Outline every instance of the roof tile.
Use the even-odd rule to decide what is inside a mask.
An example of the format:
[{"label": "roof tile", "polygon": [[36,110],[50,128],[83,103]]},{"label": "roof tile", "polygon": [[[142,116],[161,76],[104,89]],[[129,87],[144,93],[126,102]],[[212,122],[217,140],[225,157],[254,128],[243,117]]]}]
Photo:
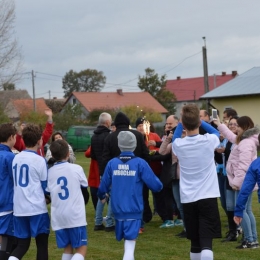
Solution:
[{"label": "roof tile", "polygon": [[[33,99],[15,99],[17,100],[12,100],[12,102],[14,106],[18,112],[19,113],[24,113],[33,111],[34,108]],[[50,108],[45,104],[44,98],[40,98],[35,100],[36,106],[36,111],[40,113],[44,113],[45,110]]]},{"label": "roof tile", "polygon": [[[135,105],[141,107],[139,108],[145,107],[150,108],[157,112],[162,113],[167,113],[168,111],[153,97],[147,92],[122,92],[122,96],[116,92],[73,92],[72,95],[74,95],[83,106],[89,111],[91,111],[97,108],[108,108],[112,109],[126,106]],[[66,102],[71,98],[69,97]]]},{"label": "roof tile", "polygon": [[[167,89],[175,94],[177,101],[184,101],[199,100],[200,97],[205,93],[204,86],[204,77],[199,77],[195,78],[178,79],[174,80],[167,80],[166,89]],[[234,75],[230,74],[227,74],[223,73],[223,75],[210,76],[208,77],[209,85],[209,91],[213,90],[216,87],[217,88],[227,82],[234,78]]]}]

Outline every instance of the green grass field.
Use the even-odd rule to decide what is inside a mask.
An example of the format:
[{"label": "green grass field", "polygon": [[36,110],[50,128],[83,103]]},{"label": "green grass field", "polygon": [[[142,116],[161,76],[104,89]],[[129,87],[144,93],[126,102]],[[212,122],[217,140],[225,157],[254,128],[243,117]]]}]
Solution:
[{"label": "green grass field", "polygon": [[[182,231],[182,227],[176,227],[169,229],[158,229],[162,222],[158,216],[155,216],[150,223],[146,224],[144,233],[139,235],[136,245],[135,256],[135,260],[188,260],[189,256],[190,242],[186,239],[176,238],[174,235]],[[86,208],[88,225],[88,236],[89,240],[88,245],[88,251],[86,259],[97,260],[118,260],[122,259],[123,253],[123,241],[117,242],[113,232],[93,231],[94,225],[94,209],[91,200],[90,200]],[[221,243],[221,239],[215,239],[213,244],[214,258],[216,260],[256,260],[260,259],[260,249],[247,249],[239,250],[235,248],[239,243],[237,242]],[[60,260],[63,251],[57,248],[54,233],[52,231],[49,238],[49,260]],[[82,165],[87,175],[89,166],[89,159],[85,158],[83,152],[76,154],[77,163]],[[253,198],[253,209],[258,226],[258,231],[260,235],[259,225],[260,221],[259,216],[259,206],[256,191]],[[27,254],[23,259],[26,260],[31,260],[35,259],[36,249],[34,240],[32,240],[31,246]],[[223,210],[220,207],[220,211],[222,223],[222,233],[223,237],[227,229],[224,227],[228,224]],[[152,200],[150,204],[152,206]]]}]

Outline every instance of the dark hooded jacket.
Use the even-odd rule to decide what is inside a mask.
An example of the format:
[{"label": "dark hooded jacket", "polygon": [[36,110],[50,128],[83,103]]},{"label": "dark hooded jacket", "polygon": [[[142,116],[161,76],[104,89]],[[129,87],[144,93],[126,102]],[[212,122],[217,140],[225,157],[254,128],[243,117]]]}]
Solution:
[{"label": "dark hooded jacket", "polygon": [[106,138],[110,133],[110,128],[109,130],[106,126],[100,125],[94,130],[94,134],[91,139],[91,159],[97,160],[99,171],[100,172],[102,168],[102,154],[104,147],[104,143]]},{"label": "dark hooded jacket", "polygon": [[131,131],[136,137],[137,141],[137,145],[135,150],[134,151],[135,156],[140,157],[147,161],[148,161],[149,157],[149,151],[144,141],[143,136],[141,133],[135,130],[129,129],[130,124],[130,120],[129,119],[124,113],[120,112],[116,115],[114,122],[116,127],[116,131],[108,135],[105,140],[102,158],[102,167],[100,171],[100,175],[103,175],[104,170],[109,160],[120,155],[121,152],[118,146],[118,141],[117,137],[120,131]]}]

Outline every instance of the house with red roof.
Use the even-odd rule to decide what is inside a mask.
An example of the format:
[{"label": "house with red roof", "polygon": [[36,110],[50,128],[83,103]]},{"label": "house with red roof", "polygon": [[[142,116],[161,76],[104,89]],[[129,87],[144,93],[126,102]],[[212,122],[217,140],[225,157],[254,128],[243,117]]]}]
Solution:
[{"label": "house with red roof", "polygon": [[[176,98],[176,113],[177,117],[180,114],[182,106],[189,103],[196,103],[200,108],[203,104],[203,100],[199,100],[202,95],[205,94],[204,77],[189,78],[181,79],[181,77],[178,77],[174,80],[167,80],[166,89],[170,91],[175,94]],[[220,75],[214,75],[208,77],[209,87],[209,91],[217,88],[227,82],[233,79],[238,75],[237,71],[232,71],[231,75],[224,72]]]},{"label": "house with red roof", "polygon": [[68,104],[72,105],[81,104],[83,108],[83,112],[86,116],[95,109],[101,109],[99,108],[106,109],[115,109],[120,110],[121,107],[129,106],[133,105],[139,107],[139,109],[145,108],[149,108],[154,110],[162,115],[163,123],[166,119],[166,116],[168,112],[154,97],[147,92],[125,92],[121,89],[117,89],[117,92],[72,92],[65,102],[63,110]]},{"label": "house with red roof", "polygon": [[[21,113],[22,114],[29,113],[33,111],[34,111],[34,104],[33,99],[10,99],[6,106],[4,110],[4,112],[8,117],[14,121],[14,122],[19,121]],[[35,99],[36,111],[36,112],[44,114],[45,110],[50,108],[46,105],[44,98],[37,98],[39,99]]]},{"label": "house with red roof", "polygon": [[6,109],[5,108],[7,104],[10,100],[11,99],[32,99],[30,95],[28,94],[27,90],[3,90],[5,91],[0,91],[0,104],[2,108],[2,109]]}]

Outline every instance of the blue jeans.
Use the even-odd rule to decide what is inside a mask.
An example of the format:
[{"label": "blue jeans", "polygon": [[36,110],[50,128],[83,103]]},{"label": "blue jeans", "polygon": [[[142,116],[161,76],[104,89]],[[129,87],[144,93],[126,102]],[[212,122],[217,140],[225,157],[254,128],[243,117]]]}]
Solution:
[{"label": "blue jeans", "polygon": [[178,209],[180,213],[181,217],[183,221],[183,226],[185,230],[184,216],[183,207],[183,206],[180,199],[180,189],[179,180],[174,180],[172,184],[172,189],[174,198]]},{"label": "blue jeans", "polygon": [[[250,242],[256,241],[257,240],[257,236],[256,223],[255,218],[252,211],[252,192],[249,196],[245,206],[245,210],[243,212],[243,218],[241,224],[244,234],[244,240]],[[236,201],[239,194],[239,191],[235,191],[235,199]]]},{"label": "blue jeans", "polygon": [[221,205],[225,212],[227,211],[226,202],[226,175],[225,177],[222,173],[218,173],[218,180],[220,193],[220,197]]},{"label": "blue jeans", "polygon": [[[105,204],[105,203],[103,204],[99,199],[96,207],[95,224],[96,225],[102,225],[103,221],[103,212]],[[109,198],[108,206],[107,208],[107,212],[106,227],[109,227],[114,226],[114,218],[113,213],[111,209],[111,198]]]},{"label": "blue jeans", "polygon": [[235,191],[233,190],[226,189],[226,210],[229,211],[234,211],[235,207],[235,200],[236,202],[235,195]]}]

